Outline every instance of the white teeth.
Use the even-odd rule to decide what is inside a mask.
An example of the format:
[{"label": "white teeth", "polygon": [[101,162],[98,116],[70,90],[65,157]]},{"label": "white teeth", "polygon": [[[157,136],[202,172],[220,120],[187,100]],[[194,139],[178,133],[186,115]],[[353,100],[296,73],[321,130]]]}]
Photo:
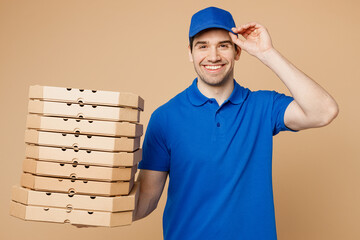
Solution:
[{"label": "white teeth", "polygon": [[208,65],[207,65],[204,67],[211,70],[215,70],[221,68],[221,65],[214,66]]}]

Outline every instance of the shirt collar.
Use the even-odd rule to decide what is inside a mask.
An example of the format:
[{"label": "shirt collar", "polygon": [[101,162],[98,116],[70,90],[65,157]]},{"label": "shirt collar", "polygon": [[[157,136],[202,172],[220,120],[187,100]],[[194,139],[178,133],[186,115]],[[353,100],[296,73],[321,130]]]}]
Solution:
[{"label": "shirt collar", "polygon": [[[200,106],[204,104],[208,101],[210,100],[210,99],[203,95],[199,90],[197,86],[197,82],[198,80],[199,79],[195,78],[192,84],[188,87],[187,92],[188,97],[191,103],[196,106]],[[233,104],[239,104],[243,102],[246,98],[248,94],[249,90],[241,86],[234,80],[234,88],[231,95],[230,96],[225,102],[229,101]]]}]

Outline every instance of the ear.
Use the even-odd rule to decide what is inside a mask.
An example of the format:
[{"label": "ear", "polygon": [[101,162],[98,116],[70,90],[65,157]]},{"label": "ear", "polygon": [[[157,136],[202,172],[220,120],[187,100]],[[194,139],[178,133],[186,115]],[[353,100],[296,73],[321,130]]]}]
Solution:
[{"label": "ear", "polygon": [[239,60],[241,53],[241,49],[238,45],[234,45],[236,46],[235,52],[236,51],[235,55],[235,59],[236,61]]},{"label": "ear", "polygon": [[192,55],[190,48],[190,44],[188,47],[189,61],[192,62],[193,62],[193,58]]}]

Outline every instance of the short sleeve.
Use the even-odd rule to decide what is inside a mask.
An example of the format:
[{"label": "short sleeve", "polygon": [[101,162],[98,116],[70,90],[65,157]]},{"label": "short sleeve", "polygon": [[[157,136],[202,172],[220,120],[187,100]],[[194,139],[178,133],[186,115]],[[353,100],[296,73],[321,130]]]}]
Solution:
[{"label": "short sleeve", "polygon": [[273,100],[272,113],[272,117],[273,135],[277,134],[281,131],[289,131],[298,132],[296,131],[291,129],[286,126],[284,122],[284,115],[286,110],[288,106],[294,99],[291,97],[284,94],[278,93],[274,91],[273,92]]},{"label": "short sleeve", "polygon": [[161,171],[169,171],[169,166],[170,156],[165,137],[164,132],[164,127],[166,124],[165,120],[158,108],[151,116],[145,135],[143,146],[143,154],[141,162],[140,161],[138,169],[143,169]]}]

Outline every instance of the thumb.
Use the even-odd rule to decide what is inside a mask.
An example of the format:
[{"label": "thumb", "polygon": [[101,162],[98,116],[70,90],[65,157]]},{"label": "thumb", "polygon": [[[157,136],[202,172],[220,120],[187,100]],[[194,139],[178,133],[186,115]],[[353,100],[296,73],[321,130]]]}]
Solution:
[{"label": "thumb", "polygon": [[239,38],[234,34],[230,32],[229,33],[229,34],[233,42],[237,45],[242,49],[244,46],[244,41]]}]

